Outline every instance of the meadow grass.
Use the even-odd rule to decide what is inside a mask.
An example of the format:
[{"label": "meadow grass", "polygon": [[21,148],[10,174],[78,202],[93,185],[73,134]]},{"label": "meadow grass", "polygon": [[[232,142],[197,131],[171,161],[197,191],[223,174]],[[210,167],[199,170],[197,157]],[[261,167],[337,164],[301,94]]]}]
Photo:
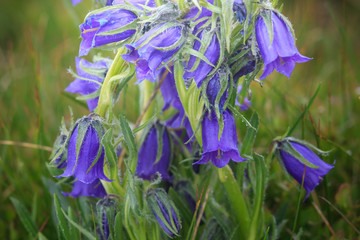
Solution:
[{"label": "meadow grass", "polygon": [[[294,136],[308,140],[324,150],[335,149],[325,160],[330,163],[336,160],[335,167],[307,201],[301,204],[297,226],[303,230],[303,239],[355,239],[359,236],[349,222],[360,229],[360,152],[358,135],[360,131],[360,65],[359,18],[360,4],[357,0],[329,1],[300,0],[284,2],[284,11],[293,24],[296,31],[300,53],[315,59],[307,63],[297,65],[290,80],[276,72],[266,79],[262,87],[256,83],[252,84],[253,97],[252,102],[261,119],[260,127],[255,144],[255,151],[266,154],[273,138],[283,134],[301,113],[320,84],[320,91],[314,103],[296,130]],[[43,178],[52,178],[46,168],[49,156],[48,151],[36,146],[24,146],[24,142],[42,146],[51,146],[58,133],[58,127],[63,116],[66,122],[71,121],[68,106],[72,106],[75,119],[87,114],[86,106],[75,101],[73,95],[67,95],[63,90],[73,79],[66,69],[70,66],[74,69],[74,61],[80,43],[78,25],[90,8],[90,1],[84,2],[73,8],[68,0],[58,1],[37,0],[31,1],[18,1],[3,2],[0,12],[0,142],[0,227],[0,239],[28,239],[28,234],[19,219],[9,197],[14,197],[25,205],[39,229],[50,239],[56,238],[56,226],[52,220],[52,200],[43,183]],[[283,173],[277,161],[273,161],[272,168],[265,201],[266,211],[273,213],[278,221],[286,219],[283,230],[279,235],[279,239],[289,239],[296,212],[298,199],[298,186]],[[245,127],[239,124],[239,136],[244,137]],[[14,142],[2,142],[6,140]]]}]

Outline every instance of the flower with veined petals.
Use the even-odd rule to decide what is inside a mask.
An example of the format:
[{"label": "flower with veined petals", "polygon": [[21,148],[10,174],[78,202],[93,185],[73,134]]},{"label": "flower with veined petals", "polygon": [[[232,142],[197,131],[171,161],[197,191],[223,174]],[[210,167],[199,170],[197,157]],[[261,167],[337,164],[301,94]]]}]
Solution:
[{"label": "flower with veined petals", "polygon": [[67,177],[74,176],[74,178],[84,183],[89,184],[98,179],[108,181],[112,181],[106,177],[104,173],[104,149],[101,143],[101,139],[104,133],[104,130],[100,121],[93,114],[82,118],[76,122],[74,129],[71,133],[67,148],[67,165],[64,173],[56,177]]},{"label": "flower with veined petals", "polygon": [[289,78],[295,66],[295,63],[302,63],[311,60],[311,58],[306,57],[300,54],[295,44],[295,41],[292,33],[289,27],[279,15],[275,12],[271,12],[271,16],[273,29],[273,40],[270,45],[270,36],[263,17],[261,15],[257,18],[255,27],[256,37],[260,52],[264,62],[264,69],[263,73],[260,78],[261,80],[267,77],[274,69]]},{"label": "flower with veined petals", "polygon": [[108,44],[122,41],[129,38],[134,34],[136,30],[134,28],[125,30],[117,33],[110,33],[131,23],[137,19],[137,15],[133,12],[125,9],[117,8],[104,8],[103,12],[91,14],[86,18],[84,23],[80,25],[81,35],[83,39],[80,45],[79,56],[83,56],[88,54],[91,49],[96,47],[103,46]]},{"label": "flower with veined petals", "polygon": [[[172,177],[169,173],[169,169],[171,158],[171,153],[170,140],[169,135],[165,127],[159,124],[155,124],[157,125],[152,126],[146,136],[143,143],[140,148],[138,156],[138,162],[136,172],[135,174],[139,176],[140,178],[148,180],[152,180],[156,178],[156,174],[159,173],[162,179],[167,181],[171,181]],[[159,138],[160,133],[162,138],[162,143],[158,142]],[[162,151],[159,160],[158,158],[158,150]],[[158,145],[162,144],[162,146]]]},{"label": "flower with veined petals", "polygon": [[[298,142],[290,140],[284,139],[279,145],[278,152],[279,150],[280,157],[288,173],[300,184],[302,184],[304,178],[303,186],[307,193],[305,199],[309,196],[310,192],[314,190],[317,185],[319,185],[322,179],[334,166],[327,163],[323,161],[308,147]],[[312,164],[319,168],[314,168],[307,166],[297,158],[301,157]],[[286,149],[294,149],[293,155]],[[283,147],[287,144],[287,148]],[[301,156],[296,156],[297,153]]]},{"label": "flower with veined petals", "polygon": [[235,122],[234,118],[230,112],[227,110],[223,112],[223,119],[224,127],[219,141],[218,137],[219,133],[219,124],[216,116],[213,110],[209,119],[205,114],[202,124],[202,132],[203,152],[200,160],[194,164],[207,164],[210,160],[215,167],[221,168],[225,166],[229,163],[230,159],[236,162],[241,162],[246,160],[239,155],[237,144],[237,138]]}]

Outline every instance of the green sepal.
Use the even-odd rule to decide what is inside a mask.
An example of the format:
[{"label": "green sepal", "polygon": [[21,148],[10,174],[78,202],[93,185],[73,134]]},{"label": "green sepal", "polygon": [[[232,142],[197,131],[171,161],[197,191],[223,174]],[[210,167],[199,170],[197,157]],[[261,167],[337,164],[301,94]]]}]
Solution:
[{"label": "green sepal", "polygon": [[252,148],[254,144],[257,132],[259,125],[259,118],[257,113],[255,112],[254,112],[250,120],[250,124],[255,128],[248,128],[241,148],[240,155],[245,157],[250,156],[252,152]]},{"label": "green sepal", "polygon": [[[156,189],[150,189],[146,194],[146,198],[148,205],[155,213],[166,227],[168,229],[176,236],[178,236],[178,234],[175,222],[174,223],[174,218],[172,209],[173,209],[176,215],[180,225],[181,225],[178,210],[174,204],[163,189],[158,188]],[[162,203],[164,206],[168,214],[170,221],[170,222],[167,221],[159,205],[158,201]]]},{"label": "green sepal", "polygon": [[92,93],[85,95],[81,95],[76,97],[77,100],[86,100],[93,99],[99,96],[101,91],[101,86],[99,89]]},{"label": "green sepal", "polygon": [[201,90],[197,89],[195,82],[192,82],[189,88],[187,90],[185,84],[183,77],[184,71],[183,65],[181,61],[176,61],[174,65],[174,75],[176,86],[180,100],[184,108],[186,115],[187,115],[195,136],[200,146],[202,146],[202,137],[201,126],[200,122],[202,118],[203,112],[203,108],[205,104],[203,99],[200,98]]},{"label": "green sepal", "polygon": [[182,24],[178,22],[168,22],[161,26],[156,30],[155,29],[154,33],[141,44],[135,49],[137,50],[147,44],[153,39],[159,35],[160,34],[167,30],[167,29],[179,26],[182,26]]},{"label": "green sepal", "polygon": [[297,151],[295,150],[289,142],[285,140],[286,141],[282,141],[281,145],[278,149],[288,153],[289,154],[293,157],[295,158],[308,167],[316,169],[320,168],[319,167],[311,163],[306,159]]},{"label": "green sepal", "polygon": [[269,34],[270,45],[271,47],[274,37],[274,31],[272,17],[272,11],[262,11],[262,12],[259,17],[262,17],[267,29],[268,34]]},{"label": "green sepal", "polygon": [[116,154],[114,150],[114,147],[112,143],[113,130],[110,128],[103,136],[101,140],[101,143],[104,148],[105,154],[106,159],[109,164],[110,174],[110,179],[116,179],[117,177],[117,159]]},{"label": "green sepal", "polygon": [[255,198],[254,203],[252,209],[252,213],[251,220],[249,228],[249,235],[248,239],[252,240],[259,239],[256,237],[259,237],[259,233],[262,229],[261,224],[261,218],[264,212],[263,209],[263,203],[265,195],[265,189],[267,173],[265,164],[264,157],[255,153],[254,152],[253,157],[255,164],[256,179],[256,183],[254,187],[255,189],[255,195],[254,193]]}]

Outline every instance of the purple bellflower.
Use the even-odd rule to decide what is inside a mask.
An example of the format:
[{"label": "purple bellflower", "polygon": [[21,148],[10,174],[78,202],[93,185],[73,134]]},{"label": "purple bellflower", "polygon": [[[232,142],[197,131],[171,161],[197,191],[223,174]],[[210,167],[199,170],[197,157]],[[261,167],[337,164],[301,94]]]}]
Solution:
[{"label": "purple bellflower", "polygon": [[[198,59],[196,56],[191,55],[184,75],[184,79],[193,79],[197,85],[199,89],[203,81],[214,68],[214,67],[210,65],[203,60]],[[208,33],[206,29],[200,32],[197,36],[200,40],[205,41],[210,38],[211,40],[204,53],[204,55],[209,61],[211,63],[216,66],[219,60],[220,56],[220,46],[219,39],[216,33]],[[193,48],[195,51],[199,51],[201,47],[201,43],[196,39],[194,42]]]},{"label": "purple bellflower", "polygon": [[158,34],[155,32],[165,24],[161,24],[153,28],[147,32],[139,39],[135,42],[131,44],[125,45],[129,50],[129,53],[122,56],[128,62],[136,63],[136,72],[138,83],[139,83],[146,79],[154,83],[158,78],[161,71],[162,65],[167,63],[178,51],[186,39],[182,37],[188,26],[179,24],[177,26],[170,27]]},{"label": "purple bellflower", "polygon": [[[298,142],[293,141],[284,139],[284,141],[280,143],[278,151],[279,151],[280,157],[288,173],[301,185],[304,177],[304,181],[303,186],[307,193],[305,199],[308,198],[309,194],[314,190],[317,185],[319,185],[322,179],[334,166],[323,161],[308,147]],[[298,157],[301,157],[312,164],[319,168],[312,168],[307,166],[298,159]],[[292,154],[283,147],[286,146],[296,152],[293,152],[302,156],[295,156],[295,154]],[[303,175],[305,171],[305,176]]]},{"label": "purple bellflower", "polygon": [[147,194],[147,200],[148,204],[160,226],[165,232],[168,236],[172,237],[177,236],[180,230],[181,226],[180,221],[176,207],[168,197],[164,190],[157,188],[159,189],[150,190]]},{"label": "purple bellflower", "polygon": [[[244,96],[246,97],[244,98],[241,104],[238,100],[238,98],[236,98],[235,104],[240,107],[241,112],[242,111],[244,111],[248,110],[251,105],[251,101],[249,100],[248,96]],[[242,87],[240,84],[237,89],[237,94],[239,95],[242,89]]]},{"label": "purple bellflower", "polygon": [[218,137],[219,133],[219,124],[216,116],[213,110],[210,117],[204,116],[202,123],[202,130],[203,152],[200,160],[194,164],[205,164],[211,161],[213,165],[219,168],[223,167],[229,163],[230,159],[236,162],[241,162],[246,160],[239,155],[237,144],[237,136],[235,122],[233,115],[227,110],[223,112],[223,117],[224,127],[219,141]]},{"label": "purple bellflower", "polygon": [[[156,176],[158,172],[161,176],[162,180],[171,181],[172,177],[169,173],[169,169],[171,157],[171,150],[169,134],[164,126],[158,124],[151,127],[144,140],[140,148],[138,156],[138,162],[137,166],[136,173],[140,178],[148,180],[153,180]],[[160,156],[158,153],[160,149],[162,151]],[[160,134],[162,135],[160,140]]]},{"label": "purple bellflower", "polygon": [[259,48],[262,57],[264,62],[264,69],[263,73],[260,78],[261,80],[267,77],[274,69],[280,73],[290,78],[292,72],[295,66],[295,63],[302,63],[311,60],[311,58],[306,57],[300,54],[295,44],[294,38],[290,28],[278,14],[274,12],[271,12],[271,16],[273,29],[273,40],[270,45],[270,35],[267,29],[264,19],[261,15],[257,18],[255,27],[256,33],[256,38]]},{"label": "purple bellflower", "polygon": [[73,185],[73,187],[71,193],[64,193],[63,191],[63,195],[72,197],[73,198],[77,198],[83,196],[88,197],[101,198],[107,196],[106,192],[99,179],[95,179],[92,183],[87,184],[80,181],[75,181]]},{"label": "purple bellflower", "polygon": [[[109,67],[111,63],[108,59],[99,61],[92,63],[80,58],[76,57],[75,59],[77,72],[76,79],[68,85],[69,86],[64,90],[71,93],[77,93],[83,95],[87,95],[92,94],[99,90],[100,86],[104,79]],[[90,111],[93,111],[97,106],[99,97],[98,96],[87,100],[87,104]]]},{"label": "purple bellflower", "polygon": [[104,149],[101,143],[101,139],[104,133],[104,130],[101,123],[97,118],[97,116],[91,116],[87,117],[84,117],[77,121],[73,130],[70,135],[67,150],[67,165],[63,174],[57,177],[68,177],[72,176],[83,183],[89,184],[98,179],[108,181],[112,181],[106,177],[104,173]]},{"label": "purple bellflower", "polygon": [[137,19],[137,16],[134,12],[124,9],[117,8],[113,9],[105,9],[105,10],[99,13],[91,14],[86,18],[84,23],[80,25],[81,35],[83,39],[80,45],[79,55],[82,56],[87,55],[91,49],[96,47],[103,46],[107,44],[113,43],[125,40],[132,36],[136,32],[135,28],[117,32],[111,33],[131,23]]}]

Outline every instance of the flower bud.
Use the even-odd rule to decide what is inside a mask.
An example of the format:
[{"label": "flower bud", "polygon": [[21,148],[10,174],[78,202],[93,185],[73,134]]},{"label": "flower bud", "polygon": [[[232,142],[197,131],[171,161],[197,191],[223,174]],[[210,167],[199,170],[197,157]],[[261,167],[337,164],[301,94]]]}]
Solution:
[{"label": "flower bud", "polygon": [[303,186],[307,193],[305,199],[309,196],[310,192],[314,190],[316,186],[320,183],[322,179],[334,166],[327,163],[321,160],[309,147],[311,147],[317,150],[316,148],[309,144],[293,138],[286,138],[279,142],[277,150],[284,166],[288,173],[301,185],[303,181]]},{"label": "flower bud", "polygon": [[[100,233],[101,239],[103,239],[107,240],[111,234],[113,228],[114,230],[114,224],[116,215],[118,211],[118,208],[116,200],[110,197],[107,197],[102,199],[97,202],[96,207],[99,219],[100,225],[99,231]],[[112,228],[111,230],[109,229]]]},{"label": "flower bud", "polygon": [[148,205],[152,211],[154,215],[161,227],[166,233],[168,236],[172,237],[177,236],[179,232],[181,227],[180,220],[177,209],[173,203],[168,197],[166,193],[163,189],[158,188],[158,189],[151,190],[148,192],[146,197]]},{"label": "flower bud", "polygon": [[106,177],[103,170],[104,164],[104,149],[101,143],[101,139],[104,133],[104,129],[102,125],[101,120],[97,115],[92,114],[79,119],[76,123],[71,132],[67,147],[67,167],[63,174],[57,177],[68,177],[72,176],[83,183],[89,184],[98,179],[108,181],[112,181]]}]

